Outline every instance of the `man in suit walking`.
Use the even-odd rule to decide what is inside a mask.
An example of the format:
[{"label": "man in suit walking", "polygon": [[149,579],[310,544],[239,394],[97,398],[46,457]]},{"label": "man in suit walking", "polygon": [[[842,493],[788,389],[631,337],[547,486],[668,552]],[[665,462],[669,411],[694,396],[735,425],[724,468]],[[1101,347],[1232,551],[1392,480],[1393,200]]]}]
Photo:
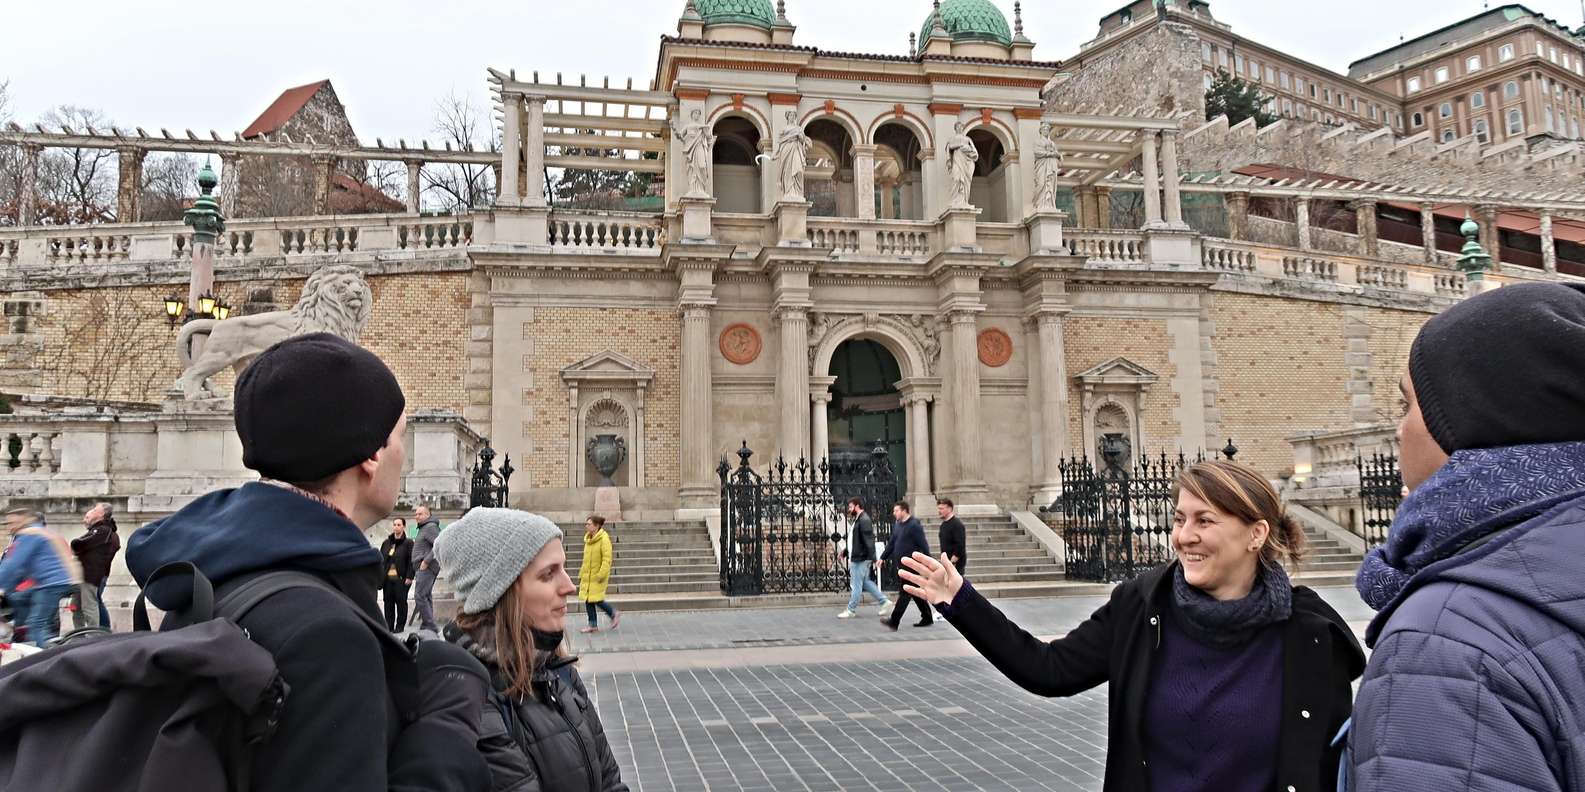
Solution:
[{"label": "man in suit walking", "polygon": [[870,578],[870,570],[875,558],[875,546],[873,522],[863,509],[862,502],[857,498],[851,498],[847,505],[847,513],[853,524],[848,543],[848,549],[842,552],[842,557],[847,560],[850,569],[851,595],[848,605],[837,617],[843,619],[850,619],[857,615],[857,609],[865,592],[871,593],[880,604],[882,614],[886,614],[889,603],[876,582]]},{"label": "man in suit walking", "polygon": [[[888,562],[895,564],[917,552],[929,556],[930,548],[923,526],[917,518],[912,515],[910,504],[906,501],[899,501],[893,506],[894,526],[892,535],[881,561],[883,567]],[[900,592],[895,599],[896,604],[889,617],[882,616],[881,623],[893,631],[899,628],[902,617],[910,602],[917,604],[922,619],[913,626],[924,627],[934,624],[933,613],[929,605],[923,599]]]},{"label": "man in suit walking", "polygon": [[947,555],[949,561],[953,564],[960,575],[965,574],[967,557],[966,542],[966,529],[964,523],[955,515],[955,503],[950,498],[940,498],[937,505],[938,514],[942,521],[939,533],[940,551]]}]

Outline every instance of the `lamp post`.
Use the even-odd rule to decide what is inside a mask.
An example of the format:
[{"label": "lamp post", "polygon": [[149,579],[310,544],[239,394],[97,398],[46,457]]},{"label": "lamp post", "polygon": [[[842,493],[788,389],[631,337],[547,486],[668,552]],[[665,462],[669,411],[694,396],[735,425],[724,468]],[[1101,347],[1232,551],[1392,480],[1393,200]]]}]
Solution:
[{"label": "lamp post", "polygon": [[[201,194],[192,207],[184,213],[183,223],[193,228],[191,262],[191,275],[187,305],[189,312],[206,316],[213,316],[216,301],[212,294],[214,275],[214,245],[219,234],[225,230],[225,221],[216,198],[211,194],[219,182],[207,159],[197,176]],[[206,309],[204,301],[208,300]]]},{"label": "lamp post", "polygon": [[1467,280],[1479,287],[1485,279],[1487,272],[1492,269],[1493,259],[1483,248],[1478,241],[1480,226],[1468,213],[1460,231],[1467,239],[1456,262],[1457,268],[1466,274]]}]

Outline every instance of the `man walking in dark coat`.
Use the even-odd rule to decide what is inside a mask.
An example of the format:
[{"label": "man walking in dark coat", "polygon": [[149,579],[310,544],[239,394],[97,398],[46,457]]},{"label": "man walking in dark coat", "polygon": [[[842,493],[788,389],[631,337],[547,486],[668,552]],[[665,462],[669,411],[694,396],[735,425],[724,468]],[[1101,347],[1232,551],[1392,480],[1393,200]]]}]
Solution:
[{"label": "man walking in dark coat", "polygon": [[89,509],[82,520],[87,532],[71,541],[71,548],[82,568],[82,580],[74,597],[75,608],[73,615],[74,627],[98,626],[108,630],[111,626],[108,611],[103,604],[103,593],[114,557],[121,547],[111,504],[102,502]]},{"label": "man walking in dark coat", "polygon": [[382,543],[380,550],[383,565],[382,584],[382,595],[385,619],[391,632],[400,633],[406,624],[408,610],[407,601],[409,588],[413,582],[412,556],[413,542],[407,536],[406,521],[401,517],[392,520],[392,532]]},{"label": "man walking in dark coat", "polygon": [[965,574],[967,557],[965,524],[955,515],[955,503],[950,498],[940,498],[937,505],[938,514],[942,521],[939,533],[940,551],[948,556],[948,560],[954,565],[960,575]]},{"label": "man walking in dark coat", "polygon": [[217,600],[264,572],[293,571],[316,575],[328,588],[296,586],[261,601],[239,621],[254,642],[270,652],[289,691],[279,721],[253,754],[250,788],[256,792],[431,790],[488,789],[489,772],[477,750],[478,718],[489,684],[458,674],[422,674],[428,658],[443,655],[447,645],[427,641],[413,654],[368,622],[381,622],[375,592],[383,564],[364,532],[391,514],[402,483],[406,402],[396,378],[377,356],[332,334],[318,333],[288,339],[260,353],[236,380],[234,420],[246,466],[260,473],[261,480],[204,495],[172,516],[140,528],[128,541],[126,562],[150,602],[168,612],[187,608],[193,588],[187,578],[169,577],[147,584],[153,572],[169,562],[190,562],[215,585]]},{"label": "man walking in dark coat", "polygon": [[[906,501],[898,501],[893,507],[894,527],[891,539],[886,548],[881,560],[883,567],[886,563],[899,564],[902,558],[910,557],[915,552],[930,556],[930,548],[922,523],[912,515],[910,504]],[[894,600],[896,604],[889,616],[883,616],[881,622],[890,629],[895,631],[899,628],[901,620],[910,603],[916,604],[922,618],[913,626],[925,627],[933,624],[933,611],[924,600],[899,591]]]},{"label": "man walking in dark coat", "polygon": [[433,555],[433,545],[441,530],[438,520],[434,519],[429,506],[418,506],[415,510],[415,517],[418,522],[418,531],[411,558],[417,569],[415,580],[414,606],[421,630],[437,633],[439,629],[433,617],[432,591],[440,569],[439,561]]}]

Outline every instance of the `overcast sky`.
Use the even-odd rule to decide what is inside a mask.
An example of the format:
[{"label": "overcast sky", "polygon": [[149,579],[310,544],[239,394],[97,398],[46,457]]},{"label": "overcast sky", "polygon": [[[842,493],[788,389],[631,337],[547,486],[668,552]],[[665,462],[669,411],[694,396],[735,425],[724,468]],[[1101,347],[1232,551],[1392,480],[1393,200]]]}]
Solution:
[{"label": "overcast sky", "polygon": [[[331,78],[362,139],[431,136],[436,100],[452,91],[486,101],[486,67],[578,75],[646,85],[653,76],[660,34],[674,33],[683,0],[382,0],[266,0],[241,3],[224,0],[179,4],[170,0],[58,0],[34,3],[6,2],[0,13],[0,81],[9,80],[13,117],[24,122],[61,103],[101,109],[121,127],[240,131],[286,87]],[[1248,38],[1340,72],[1360,57],[1482,11],[1481,0],[1212,0],[1212,13]],[[831,50],[904,54],[909,32],[918,30],[931,5],[925,0],[788,0],[788,15],[798,27],[796,43]],[[1099,17],[1123,5],[1123,0],[1032,0],[1024,4],[1026,29],[1039,60],[1066,59],[1095,34]],[[1573,27],[1581,25],[1581,0],[1529,0],[1527,6]],[[1012,0],[996,0],[1010,16]]]}]

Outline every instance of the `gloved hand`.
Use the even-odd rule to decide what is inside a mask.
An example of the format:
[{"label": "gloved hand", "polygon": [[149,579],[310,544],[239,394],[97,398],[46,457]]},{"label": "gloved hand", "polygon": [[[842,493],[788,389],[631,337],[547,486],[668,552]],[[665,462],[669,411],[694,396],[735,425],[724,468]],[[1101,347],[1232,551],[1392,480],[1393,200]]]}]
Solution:
[{"label": "gloved hand", "polygon": [[443,640],[418,641],[415,658],[418,667],[421,719],[463,731],[472,739],[477,739],[482,711],[491,686],[489,673],[482,663],[465,649]]}]

